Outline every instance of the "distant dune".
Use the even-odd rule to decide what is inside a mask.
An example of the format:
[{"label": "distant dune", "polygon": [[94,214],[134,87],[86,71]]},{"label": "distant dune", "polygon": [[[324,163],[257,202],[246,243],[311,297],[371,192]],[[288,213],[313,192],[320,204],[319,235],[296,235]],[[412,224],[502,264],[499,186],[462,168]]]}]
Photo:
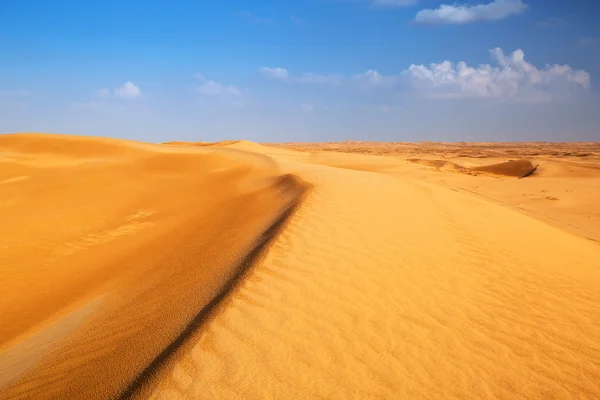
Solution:
[{"label": "distant dune", "polygon": [[407,161],[444,170],[462,172],[470,174],[480,172],[494,175],[523,178],[529,176],[535,172],[538,166],[533,164],[528,160],[521,160],[511,161],[476,167],[467,168],[452,162],[441,160],[417,159],[407,159]]},{"label": "distant dune", "polygon": [[[594,144],[471,144],[346,142],[342,143],[266,145],[243,141],[151,144],[107,139],[30,134],[0,136],[0,274],[0,398],[96,398],[355,399],[600,398],[600,303],[596,300],[600,287],[600,190],[599,148]],[[538,167],[527,179],[518,179]]]},{"label": "distant dune", "polygon": [[533,164],[528,160],[517,160],[483,166],[470,168],[471,171],[478,171],[497,175],[523,178],[529,176],[535,172],[538,166]]}]

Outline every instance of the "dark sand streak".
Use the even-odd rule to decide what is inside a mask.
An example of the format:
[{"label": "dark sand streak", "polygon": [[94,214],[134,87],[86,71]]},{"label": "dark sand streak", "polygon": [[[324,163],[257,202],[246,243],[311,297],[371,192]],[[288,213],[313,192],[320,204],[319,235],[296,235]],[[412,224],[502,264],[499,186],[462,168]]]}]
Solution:
[{"label": "dark sand streak", "polygon": [[204,307],[197,313],[179,335],[158,354],[150,363],[128,386],[116,399],[129,399],[138,394],[146,382],[154,376],[161,366],[172,358],[175,353],[209,318],[211,314],[242,281],[251,266],[255,264],[268,249],[269,245],[283,229],[286,223],[300,206],[308,193],[310,187],[294,177],[287,175],[282,178],[280,183],[286,191],[295,190],[299,191],[290,204],[280,215],[263,233],[259,238],[252,249],[241,261],[235,269],[235,273],[225,284],[220,292]]}]

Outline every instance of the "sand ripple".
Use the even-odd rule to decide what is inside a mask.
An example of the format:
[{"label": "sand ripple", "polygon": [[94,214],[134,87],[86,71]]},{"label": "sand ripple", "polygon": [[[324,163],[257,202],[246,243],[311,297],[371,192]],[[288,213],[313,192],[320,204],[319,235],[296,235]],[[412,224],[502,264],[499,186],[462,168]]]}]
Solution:
[{"label": "sand ripple", "polygon": [[600,275],[597,265],[600,249],[597,245],[478,198],[420,182],[398,180],[388,176],[319,166],[289,166],[316,187],[264,260],[215,317],[147,389],[143,398],[312,398],[316,399],[467,398],[600,398],[600,328],[594,321],[600,320],[600,305],[596,300]]}]

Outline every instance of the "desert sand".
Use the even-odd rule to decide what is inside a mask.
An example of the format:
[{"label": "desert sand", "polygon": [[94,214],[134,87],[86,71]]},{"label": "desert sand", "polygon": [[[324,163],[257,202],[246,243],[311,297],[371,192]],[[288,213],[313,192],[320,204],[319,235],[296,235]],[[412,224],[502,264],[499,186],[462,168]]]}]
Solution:
[{"label": "desert sand", "polygon": [[260,144],[242,141],[152,144],[107,139],[35,134],[0,135],[0,398],[186,398],[387,399],[420,398],[503,399],[600,398],[600,207],[600,144],[382,143]]}]

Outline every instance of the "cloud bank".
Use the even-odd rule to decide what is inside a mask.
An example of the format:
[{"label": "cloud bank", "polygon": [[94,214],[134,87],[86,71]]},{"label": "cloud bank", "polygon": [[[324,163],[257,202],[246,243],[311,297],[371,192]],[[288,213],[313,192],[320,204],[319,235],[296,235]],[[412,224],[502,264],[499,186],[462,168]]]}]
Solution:
[{"label": "cloud bank", "polygon": [[283,68],[261,68],[259,73],[272,79],[289,82],[326,84],[336,86],[352,86],[365,89],[393,90],[438,99],[479,99],[521,102],[544,102],[569,99],[591,90],[591,77],[587,72],[575,69],[568,65],[553,64],[537,67],[526,61],[524,52],[519,49],[507,55],[499,48],[490,49],[490,55],[495,63],[470,66],[464,61],[454,63],[448,60],[427,65],[411,65],[397,75],[384,75],[375,70],[371,70],[349,77],[334,75],[303,74],[295,76]]},{"label": "cloud bank", "polygon": [[403,73],[409,80],[414,88],[434,98],[465,98],[498,99],[531,102],[539,102],[569,98],[578,93],[588,91],[591,86],[591,78],[587,72],[574,69],[568,65],[548,65],[539,69],[526,61],[524,52],[519,49],[506,56],[501,48],[495,48],[489,51],[491,56],[499,66],[484,64],[474,68],[469,66],[463,61],[454,64],[449,61],[427,65],[412,65]]}]

